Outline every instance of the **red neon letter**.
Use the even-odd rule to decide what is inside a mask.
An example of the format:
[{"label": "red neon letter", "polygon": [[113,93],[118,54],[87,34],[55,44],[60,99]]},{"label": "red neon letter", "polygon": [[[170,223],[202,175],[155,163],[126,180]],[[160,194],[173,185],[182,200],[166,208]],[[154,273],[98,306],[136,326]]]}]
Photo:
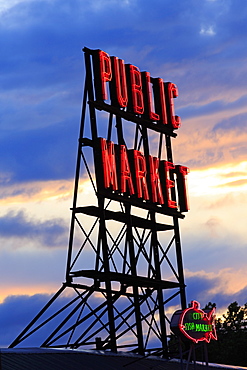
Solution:
[{"label": "red neon letter", "polygon": [[101,88],[102,100],[107,100],[107,95],[106,82],[111,80],[112,76],[111,68],[111,64],[110,57],[106,52],[99,50],[99,62],[100,72]]},{"label": "red neon letter", "polygon": [[118,190],[117,178],[116,167],[115,154],[114,147],[114,143],[103,138],[100,138],[100,144],[102,157],[103,171],[104,187],[107,188],[112,187],[112,190]]},{"label": "red neon letter", "polygon": [[155,102],[155,109],[158,113],[160,117],[160,123],[165,124],[167,124],[168,123],[167,118],[166,105],[165,92],[164,88],[165,88],[164,84],[163,79],[159,78],[155,78],[156,79],[153,79],[154,94]]},{"label": "red neon letter", "polygon": [[159,172],[159,159],[150,155],[149,157],[150,171],[150,175],[151,191],[152,201],[155,203],[164,204],[164,200],[161,187]]},{"label": "red neon letter", "polygon": [[177,185],[179,202],[180,212],[187,212],[189,209],[188,193],[187,188],[187,176],[189,172],[189,168],[182,166],[178,165],[176,166],[177,180]]},{"label": "red neon letter", "polygon": [[134,193],[133,181],[132,180],[129,162],[125,145],[120,145],[120,191],[123,193],[127,192],[126,191],[126,183],[127,183],[130,196],[131,195],[135,194]]},{"label": "red neon letter", "polygon": [[144,104],[143,100],[142,87],[141,74],[139,68],[133,65],[126,65],[128,72],[128,76],[130,83],[130,91],[132,99],[131,105],[132,104],[131,108],[133,109],[134,113],[141,114],[143,114],[144,110]]},{"label": "red neon letter", "polygon": [[137,150],[133,150],[134,166],[135,172],[136,184],[137,194],[138,198],[142,198],[146,200],[150,199],[149,198],[148,190],[147,186],[146,175],[147,171],[146,170],[146,163],[144,155],[139,151]]},{"label": "red neon letter", "polygon": [[[126,77],[124,61],[115,57],[111,57],[111,59],[113,67],[113,82],[115,86],[115,91],[112,92],[112,97],[113,103],[116,99],[120,107],[126,107],[127,105],[128,100],[127,89]],[[115,94],[116,94],[116,98],[115,99]]]},{"label": "red neon letter", "polygon": [[170,170],[174,170],[175,168],[174,164],[170,162],[166,161],[160,161],[160,169],[161,171],[164,175],[165,184],[165,188],[163,192],[167,205],[170,208],[177,208],[177,204],[176,201],[172,200],[171,189],[172,188],[173,188],[175,184],[173,180],[170,179]]},{"label": "red neon letter", "polygon": [[169,123],[173,126],[174,130],[175,129],[179,128],[181,125],[181,120],[179,116],[175,116],[174,109],[174,105],[173,98],[179,97],[178,96],[178,90],[175,84],[169,82],[165,84],[166,90],[166,94],[167,100],[166,98],[167,107],[167,111]]},{"label": "red neon letter", "polygon": [[145,104],[145,108],[147,109],[147,113],[149,118],[154,121],[158,121],[160,118],[158,114],[154,112],[153,100],[152,87],[151,89],[150,73],[148,72],[141,72],[143,84],[143,92]]}]

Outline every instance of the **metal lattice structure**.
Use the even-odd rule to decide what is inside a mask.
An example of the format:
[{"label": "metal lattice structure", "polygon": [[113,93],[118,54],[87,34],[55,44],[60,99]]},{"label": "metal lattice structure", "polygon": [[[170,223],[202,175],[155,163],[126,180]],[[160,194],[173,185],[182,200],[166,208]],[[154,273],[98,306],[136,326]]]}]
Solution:
[{"label": "metal lattice structure", "polygon": [[[154,204],[131,197],[124,197],[116,192],[108,192],[100,186],[101,173],[98,168],[99,155],[96,143],[100,136],[132,149],[140,150],[147,156],[151,154],[158,158],[173,162],[171,140],[177,134],[163,126],[154,126],[148,121],[124,110],[118,110],[106,102],[100,102],[96,100],[93,86],[92,51],[84,48],[86,73],[76,171],[67,263],[66,279],[61,288],[15,340],[9,347],[19,346],[38,332],[45,332],[40,347],[89,348],[116,351],[127,350],[142,354],[158,352],[168,358],[167,336],[167,326],[169,322],[165,309],[167,305],[178,304],[178,298],[182,309],[186,309],[186,300],[179,226],[179,219],[184,217],[179,211],[172,209],[165,209]],[[91,185],[87,198],[81,190],[87,184]]]}]

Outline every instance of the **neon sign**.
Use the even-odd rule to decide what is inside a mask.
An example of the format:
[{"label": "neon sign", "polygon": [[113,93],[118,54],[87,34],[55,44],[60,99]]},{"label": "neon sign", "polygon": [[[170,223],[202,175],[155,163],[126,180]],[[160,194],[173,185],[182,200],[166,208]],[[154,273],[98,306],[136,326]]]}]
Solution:
[{"label": "neon sign", "polygon": [[174,98],[178,98],[178,87],[173,83],[169,82],[165,82],[160,78],[155,78],[151,77],[149,72],[141,72],[138,67],[131,64],[125,64],[123,60],[116,57],[111,57],[105,52],[101,50],[94,50],[93,55],[94,85],[96,94],[96,101],[104,101],[108,99],[108,93],[107,84],[109,83],[110,100],[112,105],[129,111],[141,116],[154,122],[170,126],[172,130],[180,128],[181,120],[179,116],[175,115],[174,108]]},{"label": "neon sign", "polygon": [[[98,190],[104,196],[120,201],[124,200],[138,207],[146,209],[151,209],[164,214],[182,217],[181,213],[189,210],[187,186],[187,177],[189,170],[186,166],[177,165],[172,162],[172,154],[168,160],[161,159],[161,154],[154,156],[150,155],[149,149],[143,147],[143,152],[136,148],[127,148],[122,132],[118,132],[118,144],[112,142],[108,131],[108,139],[97,136],[93,145],[97,159],[95,165]],[[150,129],[166,135],[176,137],[175,131],[181,126],[181,118],[175,114],[174,105],[174,99],[178,97],[178,90],[175,84],[169,82],[165,82],[160,78],[154,78],[146,71],[142,72],[134,64],[126,64],[122,59],[112,56],[101,50],[90,50],[92,61],[93,82],[94,92],[89,99],[89,103],[95,108],[106,111],[126,120],[137,123],[139,128]]]},{"label": "neon sign", "polygon": [[99,138],[99,145],[101,156],[101,166],[100,171],[103,176],[103,184],[104,188],[124,195],[135,196],[140,199],[148,201],[174,209],[177,209],[178,203],[173,199],[171,189],[175,187],[175,181],[170,178],[171,171],[176,174],[176,179],[177,189],[180,211],[185,212],[189,210],[186,181],[186,178],[189,171],[187,167],[176,165],[170,162],[164,160],[160,160],[156,157],[149,155],[147,160],[143,153],[137,150],[127,150],[125,145],[114,145],[114,143],[103,138]]},{"label": "neon sign", "polygon": [[195,343],[202,341],[209,343],[211,339],[217,340],[217,336],[216,331],[214,320],[215,320],[215,308],[214,308],[208,312],[203,311],[200,307],[200,304],[196,301],[192,301],[190,307],[183,311],[179,310],[174,313],[171,320],[171,329],[176,336],[181,336],[186,338]]}]

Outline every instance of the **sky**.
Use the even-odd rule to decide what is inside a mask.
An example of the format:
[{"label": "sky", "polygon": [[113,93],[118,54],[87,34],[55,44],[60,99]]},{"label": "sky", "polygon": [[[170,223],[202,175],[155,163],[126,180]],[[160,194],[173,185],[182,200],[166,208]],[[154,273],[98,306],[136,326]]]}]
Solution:
[{"label": "sky", "polygon": [[[51,294],[57,291],[64,280],[69,231],[81,106],[85,74],[82,48],[101,49],[149,72],[154,77],[160,77],[177,85],[180,96],[175,100],[176,112],[182,119],[182,125],[173,144],[174,162],[190,167],[188,179],[190,210],[180,224],[187,293],[187,300],[198,299],[203,306],[210,301],[216,303],[218,312],[225,312],[228,305],[235,300],[242,305],[247,302],[246,258],[247,174],[247,59],[246,38],[247,2],[238,0],[95,0],[0,0],[0,262],[0,346],[7,346],[48,300]],[[85,200],[90,192],[86,182],[80,191]]]}]

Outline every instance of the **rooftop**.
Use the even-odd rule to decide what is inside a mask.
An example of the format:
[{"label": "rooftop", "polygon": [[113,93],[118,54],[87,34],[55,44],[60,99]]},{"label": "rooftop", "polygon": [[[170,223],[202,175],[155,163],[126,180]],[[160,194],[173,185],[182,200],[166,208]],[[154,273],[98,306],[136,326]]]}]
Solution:
[{"label": "rooftop", "polygon": [[[118,369],[133,370],[144,370],[148,369],[161,370],[180,370],[181,366],[179,362],[170,361],[152,356],[145,358],[138,355],[127,353],[121,353],[115,354],[111,352],[106,352],[94,350],[72,350],[58,349],[36,348],[16,348],[12,349],[4,348],[0,350],[0,369],[3,370],[30,370],[51,370],[77,370],[114,370]],[[247,369],[242,367],[222,365],[210,364],[210,368],[235,369],[233,370]],[[187,370],[194,370],[194,366],[191,364]],[[206,367],[198,364],[198,368],[204,368]]]}]

